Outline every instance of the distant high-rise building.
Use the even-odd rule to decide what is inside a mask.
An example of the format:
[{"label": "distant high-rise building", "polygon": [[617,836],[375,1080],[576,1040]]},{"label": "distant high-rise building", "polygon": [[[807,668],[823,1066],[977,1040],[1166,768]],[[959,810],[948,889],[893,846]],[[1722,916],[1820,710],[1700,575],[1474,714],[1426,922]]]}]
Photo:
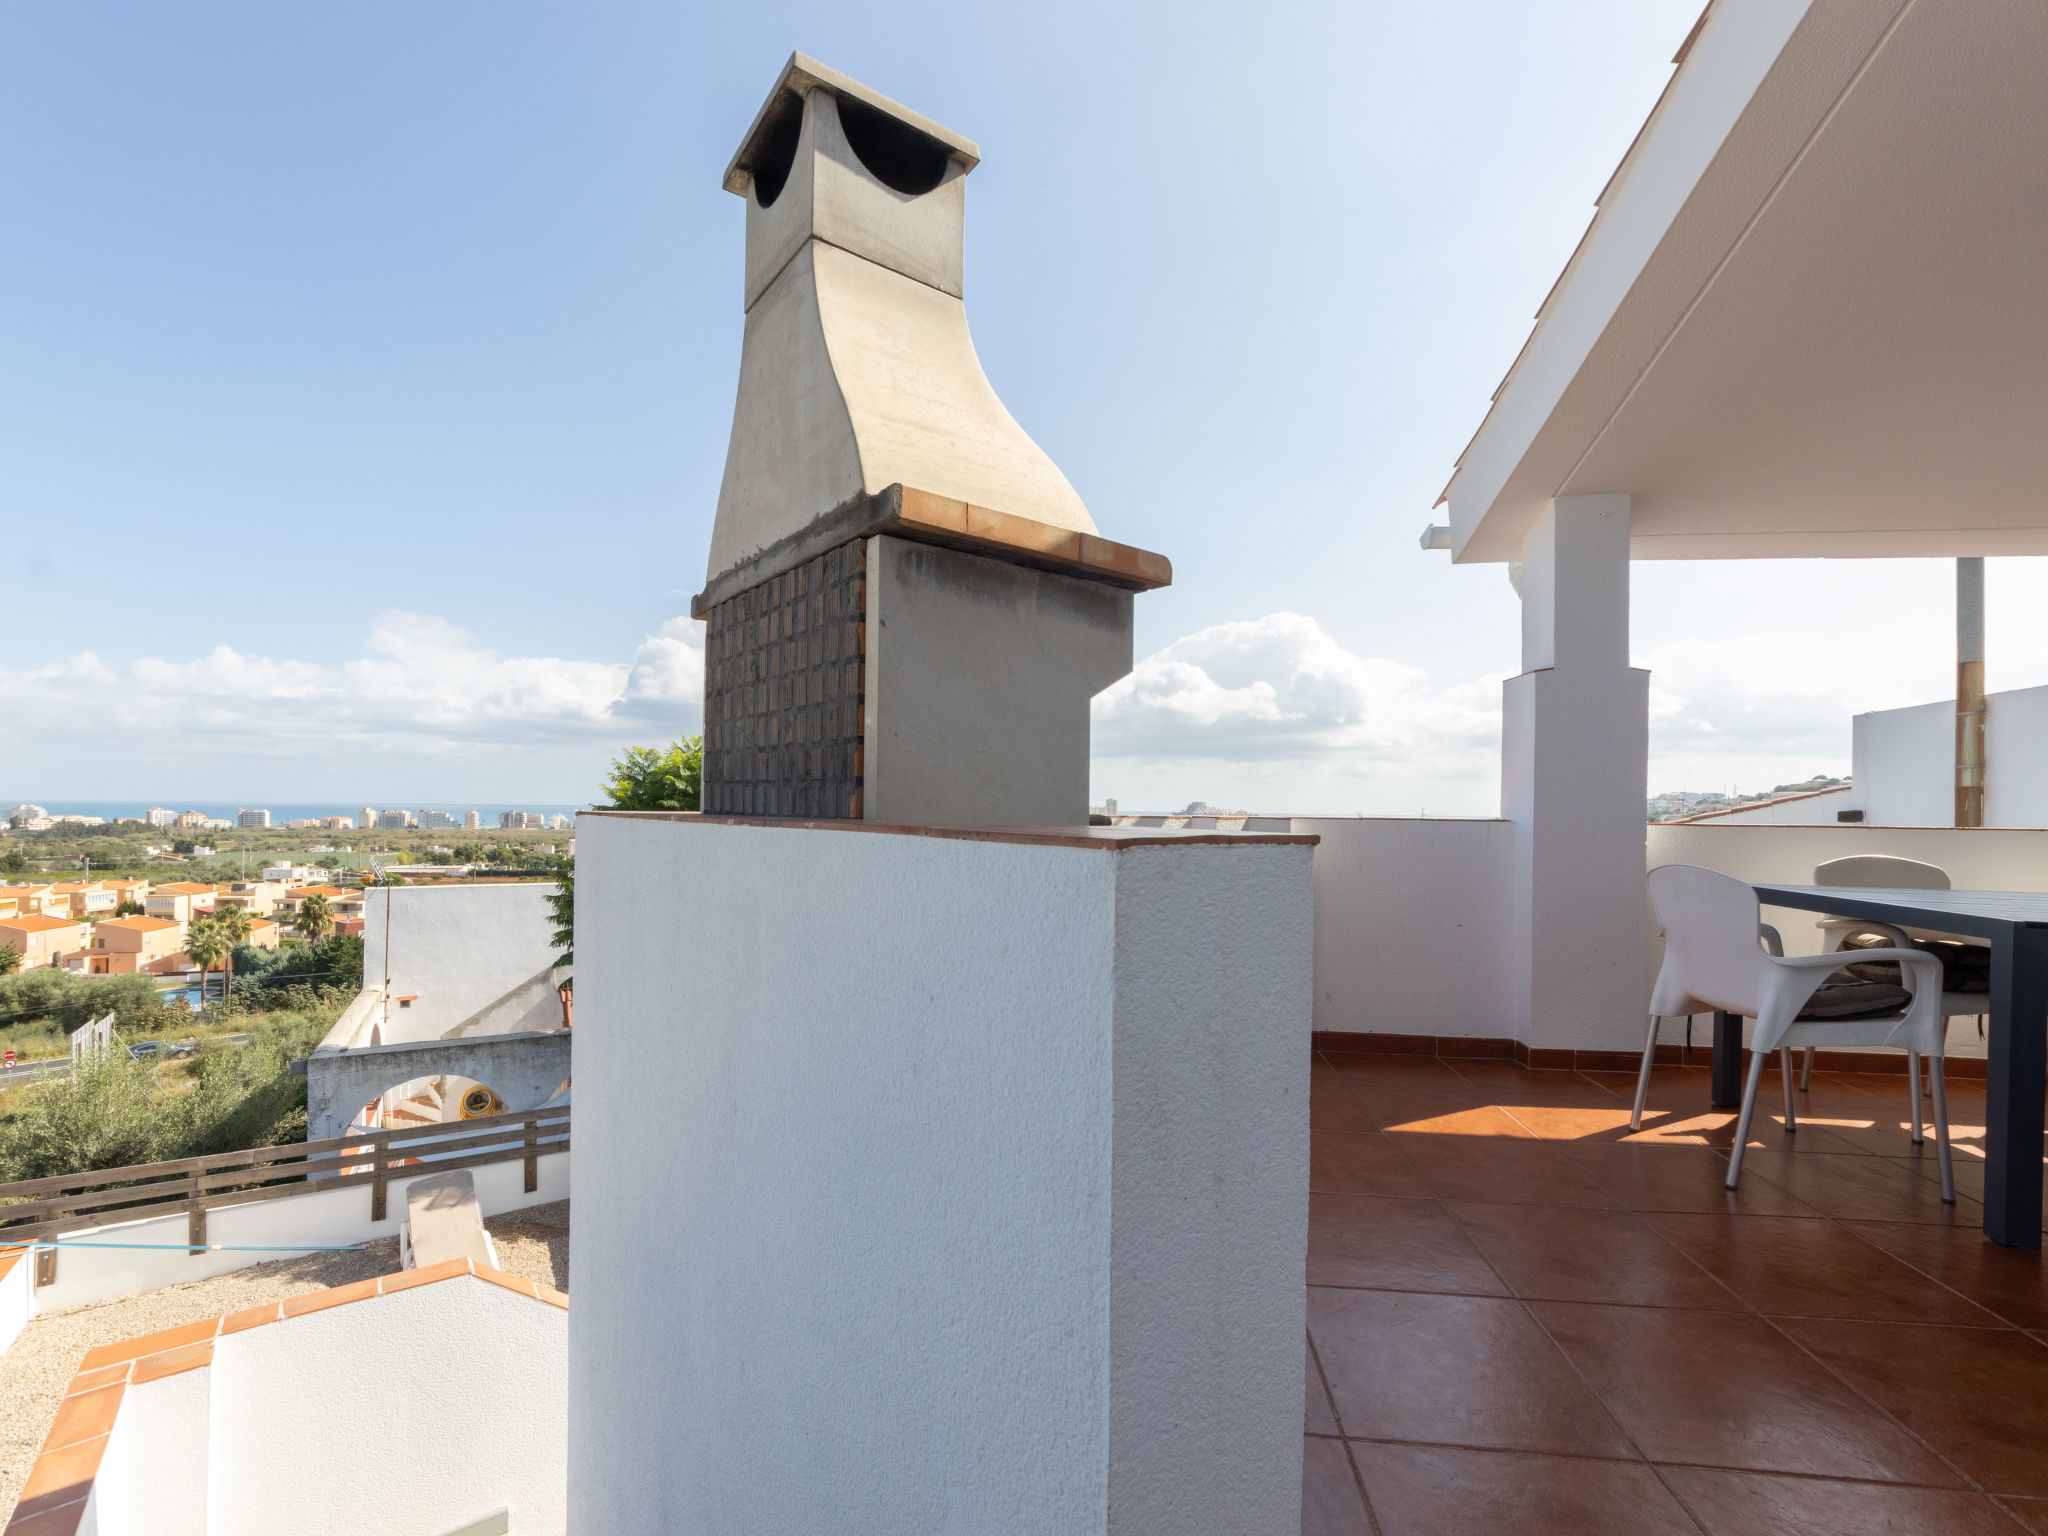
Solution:
[{"label": "distant high-rise building", "polygon": [[568,830],[571,825],[571,817],[561,813],[556,813],[549,816],[547,824],[549,830]]},{"label": "distant high-rise building", "polygon": [[268,809],[238,808],[236,824],[239,828],[268,828],[271,823],[271,814]]},{"label": "distant high-rise building", "polygon": [[342,816],[316,818],[316,825],[324,830],[349,830],[354,828],[356,824],[353,818]]},{"label": "distant high-rise building", "polygon": [[367,830],[376,827],[378,814],[376,810],[365,805],[359,812],[355,825],[360,829]]},{"label": "distant high-rise building", "polygon": [[0,825],[17,821],[34,821],[46,819],[48,815],[47,809],[27,802],[13,806],[0,813]]},{"label": "distant high-rise building", "polygon": [[475,809],[469,809],[465,814],[464,826],[465,830],[478,830],[481,825],[479,812]]},{"label": "distant high-rise building", "polygon": [[409,812],[394,809],[384,811],[376,817],[375,824],[378,829],[405,829],[413,826],[413,819]]},{"label": "distant high-rise building", "polygon": [[544,830],[546,826],[546,817],[540,813],[517,811],[507,811],[500,814],[499,824],[502,829],[523,830]]},{"label": "distant high-rise building", "polygon": [[421,829],[432,830],[453,829],[456,825],[454,818],[444,811],[424,809],[418,813],[416,824]]},{"label": "distant high-rise building", "polygon": [[212,820],[196,810],[189,810],[175,816],[170,825],[179,829],[192,829],[208,827]]},{"label": "distant high-rise building", "polygon": [[177,815],[174,810],[164,807],[152,807],[146,811],[144,819],[148,826],[159,828],[168,828],[174,825]]}]

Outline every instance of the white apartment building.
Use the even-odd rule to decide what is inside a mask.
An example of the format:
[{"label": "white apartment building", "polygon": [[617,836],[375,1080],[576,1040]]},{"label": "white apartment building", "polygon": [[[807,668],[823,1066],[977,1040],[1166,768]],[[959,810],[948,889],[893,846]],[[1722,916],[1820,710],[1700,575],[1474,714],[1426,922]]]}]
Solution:
[{"label": "white apartment building", "polygon": [[479,812],[473,808],[466,811],[464,819],[464,830],[478,830],[481,825]]},{"label": "white apartment building", "polygon": [[380,829],[406,829],[415,825],[412,815],[404,810],[385,810],[375,818],[375,826]]},{"label": "white apartment building", "polygon": [[500,814],[499,825],[501,829],[522,830],[546,830],[546,817],[540,813],[517,811],[507,811]]},{"label": "white apartment building", "polygon": [[271,814],[268,809],[238,808],[236,821],[236,825],[241,828],[268,828],[271,824]]},{"label": "white apartment building", "polygon": [[455,828],[457,824],[453,817],[444,811],[431,809],[423,809],[418,813],[416,825],[423,830],[443,830]]},{"label": "white apartment building", "polygon": [[11,823],[17,821],[27,822],[47,819],[48,813],[46,809],[40,806],[28,803],[22,803],[7,808],[5,812],[0,814],[0,823]]},{"label": "white apartment building", "polygon": [[361,808],[356,819],[356,826],[361,829],[366,830],[376,827],[378,811],[366,805]]},{"label": "white apartment building", "polygon": [[175,824],[177,816],[175,811],[166,807],[151,807],[145,813],[143,818],[146,824],[154,828],[169,828]]}]

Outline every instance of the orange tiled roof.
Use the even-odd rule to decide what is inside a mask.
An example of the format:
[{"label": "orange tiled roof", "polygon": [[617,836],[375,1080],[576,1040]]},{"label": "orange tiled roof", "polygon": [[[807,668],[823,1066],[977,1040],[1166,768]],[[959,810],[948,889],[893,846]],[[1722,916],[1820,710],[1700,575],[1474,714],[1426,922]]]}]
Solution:
[{"label": "orange tiled roof", "polygon": [[194,882],[174,882],[157,887],[157,891],[188,895],[213,894],[216,889],[213,885]]},{"label": "orange tiled roof", "polygon": [[174,921],[137,916],[103,919],[98,926],[103,929],[108,928],[118,928],[146,932],[163,931],[181,926]]},{"label": "orange tiled roof", "polygon": [[0,924],[20,931],[39,932],[57,928],[75,928],[85,926],[74,919],[35,914],[0,919]]},{"label": "orange tiled roof", "polygon": [[[329,1308],[467,1275],[566,1310],[569,1298],[563,1293],[462,1258],[328,1289],[89,1350],[68,1387],[51,1430],[29,1474],[8,1531],[72,1530],[93,1486],[127,1388],[211,1364],[217,1338]],[[0,1277],[24,1257],[25,1249],[0,1250]]]}]

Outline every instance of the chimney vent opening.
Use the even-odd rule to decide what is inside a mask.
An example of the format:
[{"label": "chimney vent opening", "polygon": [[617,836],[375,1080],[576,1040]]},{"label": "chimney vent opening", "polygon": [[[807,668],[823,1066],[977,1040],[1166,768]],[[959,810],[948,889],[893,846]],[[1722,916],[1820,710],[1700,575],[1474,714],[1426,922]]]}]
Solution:
[{"label": "chimney vent opening", "polygon": [[847,141],[868,172],[890,189],[913,197],[935,190],[944,179],[951,154],[944,145],[923,132],[863,102],[847,96],[836,97],[839,116]]},{"label": "chimney vent opening", "polygon": [[755,200],[764,209],[772,206],[779,197],[794,165],[800,139],[804,99],[794,91],[785,90],[778,94],[753,141],[748,169],[752,177]]}]

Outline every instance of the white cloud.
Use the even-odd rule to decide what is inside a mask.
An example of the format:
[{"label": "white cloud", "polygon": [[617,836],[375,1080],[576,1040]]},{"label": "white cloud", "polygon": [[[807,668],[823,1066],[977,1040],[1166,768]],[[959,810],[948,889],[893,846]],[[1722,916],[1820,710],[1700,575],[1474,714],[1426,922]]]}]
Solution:
[{"label": "white cloud", "polygon": [[17,743],[90,742],[105,749],[131,745],[156,757],[182,746],[196,753],[288,758],[361,748],[416,757],[589,741],[610,744],[687,727],[697,717],[702,685],[702,626],[680,617],[643,642],[630,663],[500,655],[442,618],[393,610],[374,619],[361,656],[336,665],[244,655],[223,645],[189,662],[150,657],[117,664],[85,651],[38,668],[0,669],[0,711]]},{"label": "white cloud", "polygon": [[1154,653],[1094,702],[1095,793],[1118,796],[1121,804],[1162,810],[1195,798],[1271,811],[1414,813],[1425,806],[1442,813],[1488,813],[1498,772],[1499,678],[1443,685],[1410,665],[1353,654],[1306,615],[1278,613],[1203,629]]}]

